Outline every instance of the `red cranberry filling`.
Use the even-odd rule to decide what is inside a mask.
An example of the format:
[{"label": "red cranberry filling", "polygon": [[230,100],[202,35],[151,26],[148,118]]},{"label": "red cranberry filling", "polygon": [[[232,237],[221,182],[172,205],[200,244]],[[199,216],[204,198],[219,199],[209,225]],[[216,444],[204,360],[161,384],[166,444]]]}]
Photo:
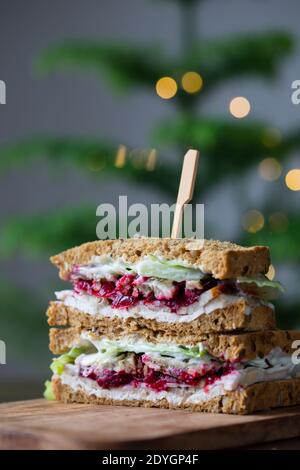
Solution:
[{"label": "red cranberry filling", "polygon": [[105,389],[114,388],[131,384],[134,388],[143,384],[148,388],[157,391],[169,390],[170,386],[179,385],[194,387],[198,386],[201,381],[204,388],[213,384],[224,376],[229,374],[235,370],[233,363],[225,363],[217,369],[212,369],[203,373],[196,371],[190,373],[183,369],[178,369],[168,370],[168,373],[155,370],[149,367],[143,367],[142,357],[136,354],[136,368],[127,373],[125,370],[116,371],[108,369],[104,369],[100,371],[92,367],[81,367],[79,372],[80,376],[96,381],[100,387]]},{"label": "red cranberry filling", "polygon": [[106,298],[110,303],[113,308],[129,308],[139,303],[150,304],[159,302],[159,305],[167,306],[175,314],[181,307],[185,307],[190,305],[197,301],[202,293],[216,286],[219,282],[211,277],[208,277],[202,282],[202,289],[187,289],[184,282],[173,282],[172,298],[155,297],[153,290],[149,293],[145,294],[141,287],[147,278],[131,274],[127,274],[122,276],[114,281],[101,280],[101,281],[81,279],[74,280],[74,290],[78,293],[84,293],[101,298]]}]

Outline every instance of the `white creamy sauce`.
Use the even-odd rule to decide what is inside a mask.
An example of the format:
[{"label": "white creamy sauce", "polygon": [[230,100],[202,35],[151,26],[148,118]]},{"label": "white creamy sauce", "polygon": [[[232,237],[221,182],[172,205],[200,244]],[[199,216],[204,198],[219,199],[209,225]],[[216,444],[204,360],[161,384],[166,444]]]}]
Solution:
[{"label": "white creamy sauce", "polygon": [[91,263],[85,265],[81,265],[77,266],[73,271],[74,277],[81,277],[98,280],[105,278],[109,280],[116,275],[124,274],[128,273],[129,264],[120,259],[113,259],[108,255],[102,255],[93,257]]},{"label": "white creamy sauce", "polygon": [[[128,318],[136,318],[141,317],[147,319],[154,319],[160,322],[175,323],[181,323],[190,322],[196,319],[203,314],[210,314],[216,310],[230,306],[244,297],[233,295],[220,294],[217,298],[213,298],[210,291],[205,292],[200,296],[199,300],[187,307],[180,308],[177,313],[170,312],[169,308],[165,306],[152,304],[143,305],[139,304],[127,309],[115,309],[110,306],[107,300],[84,294],[80,294],[70,290],[63,290],[55,293],[57,300],[62,301],[66,306],[78,309],[80,311],[92,315],[99,315],[112,318],[113,317],[125,319]],[[255,301],[249,299],[245,314],[250,315],[252,308],[263,304],[263,302]]]}]

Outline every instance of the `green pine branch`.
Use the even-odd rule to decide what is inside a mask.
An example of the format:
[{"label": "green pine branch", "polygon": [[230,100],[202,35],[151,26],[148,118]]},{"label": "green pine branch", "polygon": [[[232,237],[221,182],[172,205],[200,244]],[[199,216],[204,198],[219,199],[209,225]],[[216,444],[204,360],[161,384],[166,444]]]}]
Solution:
[{"label": "green pine branch", "polygon": [[155,145],[176,145],[183,148],[192,147],[201,149],[203,157],[199,179],[203,179],[206,188],[214,184],[227,175],[240,175],[271,154],[280,160],[286,158],[292,150],[300,149],[300,131],[295,130],[274,141],[272,149],[266,146],[266,137],[270,132],[267,125],[259,122],[214,119],[198,118],[185,116],[159,124],[153,134],[153,141]]},{"label": "green pine branch", "polygon": [[8,256],[15,252],[30,253],[34,255],[51,255],[69,248],[71,246],[75,246],[96,238],[96,207],[84,206],[86,207],[73,207],[65,208],[59,211],[28,216],[17,216],[10,219],[2,230],[0,237],[0,254],[3,256]]},{"label": "green pine branch", "polygon": [[243,76],[257,76],[269,78],[274,76],[281,61],[293,50],[293,40],[289,34],[281,32],[263,33],[258,36],[247,35],[215,40],[201,41],[201,44],[195,46],[182,57],[176,58],[165,56],[161,47],[155,46],[136,47],[128,43],[117,44],[105,43],[97,41],[71,41],[60,43],[50,47],[42,54],[37,63],[38,71],[43,74],[55,71],[75,68],[85,71],[93,71],[97,73],[107,73],[110,83],[120,88],[143,86],[153,89],[157,80],[164,75],[171,75],[180,83],[181,75],[188,70],[198,71],[204,78],[205,85],[202,93],[190,96],[179,90],[177,97],[178,101],[184,100],[195,101],[205,93],[228,80]]},{"label": "green pine branch", "polygon": [[104,166],[111,163],[114,160],[116,152],[116,146],[101,141],[93,138],[83,137],[75,137],[69,136],[65,137],[47,136],[41,136],[37,137],[32,137],[9,144],[0,148],[0,171],[2,171],[26,164],[33,160],[48,158],[54,165],[71,163],[80,167],[87,167],[91,161],[95,161],[95,165]]},{"label": "green pine branch", "polygon": [[109,82],[118,88],[124,89],[130,86],[153,86],[160,77],[165,75],[170,69],[160,47],[156,46],[146,47],[145,46],[139,47],[126,43],[121,44],[105,43],[97,41],[70,41],[57,44],[48,48],[41,56],[37,62],[37,70],[42,74],[47,74],[56,70],[64,70],[76,68],[85,71],[93,71],[97,73],[106,73]]},{"label": "green pine branch", "polygon": [[[245,35],[201,42],[201,44],[193,49],[185,58],[182,65],[182,69],[189,70],[197,70],[203,77],[204,81],[203,94],[230,80],[237,78],[255,76],[253,77],[271,78],[275,76],[281,63],[293,50],[294,42],[290,34],[283,32],[268,32],[258,35]],[[197,96],[201,97],[201,93]]]},{"label": "green pine branch", "polygon": [[70,164],[86,171],[96,176],[102,177],[107,174],[117,177],[126,178],[129,180],[152,187],[157,187],[163,190],[166,194],[175,195],[179,176],[179,165],[168,165],[164,162],[163,157],[159,154],[157,164],[152,171],[147,171],[147,156],[145,152],[135,152],[133,160],[130,156],[130,149],[128,149],[128,157],[122,169],[115,165],[118,146],[112,144],[106,143],[94,138],[67,136],[69,137],[32,137],[7,146],[0,149],[0,172],[16,167],[27,164],[33,161],[39,161],[47,159],[56,169],[60,169]]}]

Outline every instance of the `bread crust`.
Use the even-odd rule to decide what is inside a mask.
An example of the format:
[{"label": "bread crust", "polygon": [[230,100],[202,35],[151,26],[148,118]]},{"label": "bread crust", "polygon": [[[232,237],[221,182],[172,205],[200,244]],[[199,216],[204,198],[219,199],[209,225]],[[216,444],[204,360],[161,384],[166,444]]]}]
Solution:
[{"label": "bread crust", "polygon": [[122,258],[131,263],[138,261],[141,256],[152,254],[160,256],[168,260],[180,259],[192,265],[197,266],[205,272],[210,273],[217,279],[235,278],[241,276],[254,276],[260,273],[265,273],[269,270],[270,261],[269,248],[264,246],[244,247],[232,243],[213,240],[180,239],[160,238],[134,238],[132,239],[100,240],[86,243],[78,247],[72,248],[50,258],[51,262],[59,268],[59,274],[62,279],[68,279],[73,265],[89,263],[93,256],[109,254],[114,258]]},{"label": "bread crust", "polygon": [[79,403],[105,405],[111,405],[149,407],[188,409],[192,411],[216,413],[237,414],[249,414],[257,411],[284,406],[291,406],[300,404],[300,379],[293,379],[259,383],[250,386],[245,389],[225,393],[225,395],[216,397],[205,402],[189,405],[185,404],[178,406],[171,405],[166,399],[156,401],[136,400],[119,400],[97,397],[94,395],[89,395],[85,391],[72,389],[69,385],[62,384],[60,378],[56,377],[52,379],[53,388],[56,399],[68,403]]},{"label": "bread crust", "polygon": [[155,332],[159,331],[167,333],[174,338],[174,341],[181,339],[184,336],[196,336],[205,333],[219,332],[244,331],[271,330],[276,327],[275,313],[273,308],[261,305],[254,308],[250,314],[246,313],[247,309],[247,302],[242,298],[227,308],[218,309],[209,314],[203,314],[193,321],[178,323],[161,322],[154,319],[146,319],[142,317],[134,317],[122,319],[115,317],[107,317],[99,315],[92,315],[84,313],[74,308],[65,306],[62,302],[58,301],[51,302],[47,311],[48,323],[51,326],[73,326],[85,328],[97,328],[118,331],[123,328],[130,333],[136,333],[146,328]]},{"label": "bread crust", "polygon": [[[293,340],[300,340],[300,332],[295,331],[277,330],[266,330],[268,331],[251,332],[236,334],[205,334],[199,335],[196,340],[195,335],[181,337],[180,341],[176,340],[176,344],[187,345],[194,345],[200,342],[204,344],[207,350],[211,355],[228,360],[250,360],[258,357],[262,358],[271,352],[275,347],[279,347],[286,353],[291,354],[295,351],[292,347]],[[79,327],[70,327],[65,329],[53,328],[50,329],[50,350],[55,354],[61,354],[67,351],[79,341],[81,334],[83,330]],[[127,329],[121,329],[116,331],[113,327],[102,329],[94,328],[88,331],[92,338],[99,339],[103,338],[114,339],[119,339],[128,335],[129,333]],[[172,336],[163,332],[145,329],[139,330],[138,334],[143,340],[154,343],[173,342]]]}]

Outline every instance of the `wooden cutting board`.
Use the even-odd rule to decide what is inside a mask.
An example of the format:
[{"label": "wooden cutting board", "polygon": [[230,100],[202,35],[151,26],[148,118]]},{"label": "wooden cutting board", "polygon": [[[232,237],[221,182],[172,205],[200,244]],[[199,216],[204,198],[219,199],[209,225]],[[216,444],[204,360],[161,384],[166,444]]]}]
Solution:
[{"label": "wooden cutting board", "polygon": [[178,410],[174,411],[158,409],[84,405],[75,404],[69,405],[39,399],[35,400],[6,403],[0,405],[0,449],[119,449],[123,450],[132,449],[216,449],[237,447],[291,438],[300,436],[300,406],[243,416],[206,414]]}]

